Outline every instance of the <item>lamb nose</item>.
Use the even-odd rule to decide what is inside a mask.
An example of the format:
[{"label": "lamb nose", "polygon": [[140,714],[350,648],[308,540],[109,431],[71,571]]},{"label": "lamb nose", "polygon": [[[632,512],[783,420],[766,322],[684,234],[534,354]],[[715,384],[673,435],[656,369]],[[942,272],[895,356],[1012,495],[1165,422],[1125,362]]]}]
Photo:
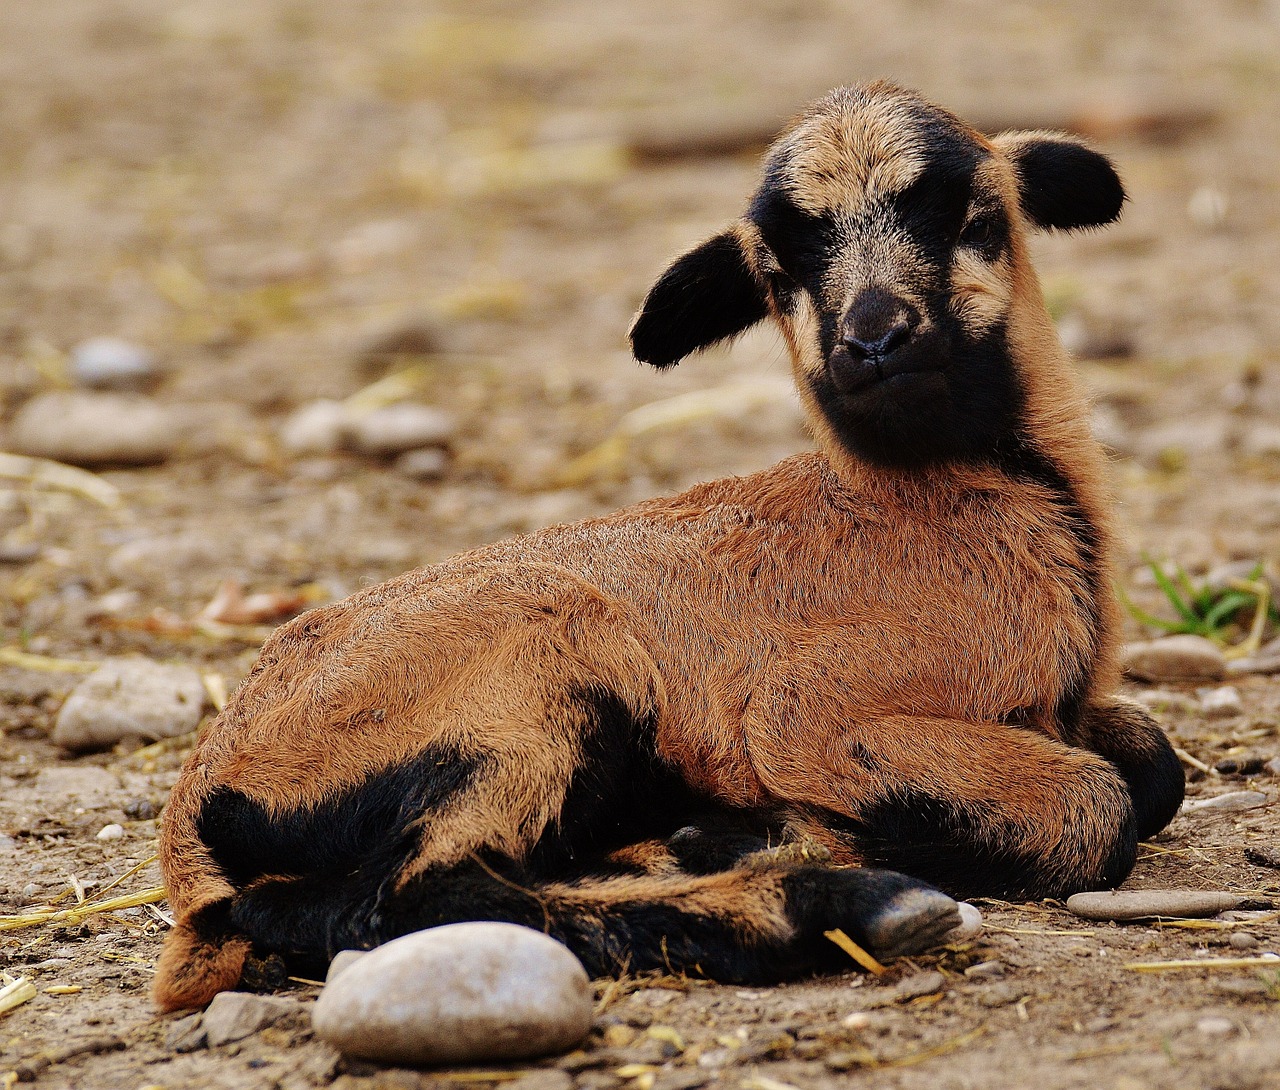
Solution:
[{"label": "lamb nose", "polygon": [[910,325],[904,317],[899,317],[889,330],[877,337],[866,336],[847,328],[842,337],[842,343],[852,356],[859,359],[877,358],[882,359],[887,357],[910,338]]}]

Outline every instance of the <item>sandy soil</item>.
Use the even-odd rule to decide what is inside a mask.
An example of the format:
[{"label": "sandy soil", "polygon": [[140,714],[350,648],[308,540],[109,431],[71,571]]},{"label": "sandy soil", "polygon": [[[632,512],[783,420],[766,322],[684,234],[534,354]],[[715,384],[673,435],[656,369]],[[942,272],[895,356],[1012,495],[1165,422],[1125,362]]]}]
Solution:
[{"label": "sandy soil", "polygon": [[[622,463],[573,487],[554,486],[565,466],[608,436],[628,410],[675,393],[786,376],[780,345],[763,333],[658,377],[628,359],[622,337],[634,305],[667,259],[735,214],[755,175],[754,133],[835,83],[890,75],[988,125],[1077,125],[1119,161],[1133,197],[1118,229],[1036,244],[1045,287],[1098,398],[1098,429],[1115,450],[1128,588],[1140,603],[1161,608],[1140,561],[1147,552],[1200,572],[1224,560],[1280,558],[1280,6],[1260,0],[1075,5],[881,0],[877,3],[563,0],[557,3],[229,0],[218,3],[53,0],[0,6],[0,388],[4,417],[65,378],[65,353],[84,336],[113,333],[153,348],[168,370],[153,399],[184,422],[184,449],[157,467],[103,473],[124,501],[110,510],[78,496],[0,480],[4,645],[87,662],[126,651],[195,665],[232,686],[253,661],[258,634],[200,635],[164,619],[193,617],[228,577],[257,592],[301,587],[328,598],[495,537],[600,511],[699,479],[761,467],[807,444],[794,405],[779,397],[733,419],[705,419],[636,440]],[[527,1068],[530,1087],[790,1086],[1216,1088],[1280,1086],[1280,974],[1250,968],[1141,974],[1129,962],[1230,955],[1233,931],[1254,933],[1258,951],[1280,948],[1277,922],[1205,930],[1087,924],[1047,904],[985,904],[989,927],[979,945],[894,965],[883,979],[857,975],[760,991],[667,980],[602,991],[598,1026],[586,1053]],[[41,994],[0,1021],[0,1085],[33,1078],[39,1087],[456,1086],[459,1074],[384,1071],[342,1062],[311,1038],[302,1015],[231,1046],[177,1054],[146,996],[164,919],[144,908],[0,933],[0,969],[34,978]],[[188,741],[71,759],[47,739],[53,716],[79,675],[0,666],[0,914],[99,889],[153,855],[156,820]],[[429,484],[357,455],[289,457],[275,437],[288,411],[317,397],[345,397],[404,364],[418,364],[416,396],[454,411],[460,430],[446,478]],[[1144,851],[1129,885],[1236,889],[1263,906],[1280,898],[1280,871],[1250,862],[1245,851],[1280,841],[1277,777],[1211,772],[1190,784],[1193,797],[1249,786],[1271,793],[1266,808],[1179,818]],[[1155,702],[1176,743],[1202,763],[1280,756],[1280,676],[1240,680],[1243,714],[1206,719],[1193,686],[1172,686]],[[389,359],[371,348],[427,337],[432,355]],[[943,989],[912,997],[898,986],[936,968]],[[159,882],[148,864],[112,892],[140,891]],[[963,975],[983,959],[1006,967],[997,980]],[[113,821],[124,838],[95,839]]]}]

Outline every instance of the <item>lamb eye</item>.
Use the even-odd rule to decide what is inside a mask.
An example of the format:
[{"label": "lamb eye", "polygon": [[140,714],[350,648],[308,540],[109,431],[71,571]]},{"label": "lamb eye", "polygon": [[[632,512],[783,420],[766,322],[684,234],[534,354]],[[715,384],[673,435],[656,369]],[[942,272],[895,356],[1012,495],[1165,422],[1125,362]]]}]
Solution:
[{"label": "lamb eye", "polygon": [[963,230],[959,239],[960,245],[979,250],[990,250],[995,248],[999,241],[999,224],[992,216],[979,216],[972,220]]}]

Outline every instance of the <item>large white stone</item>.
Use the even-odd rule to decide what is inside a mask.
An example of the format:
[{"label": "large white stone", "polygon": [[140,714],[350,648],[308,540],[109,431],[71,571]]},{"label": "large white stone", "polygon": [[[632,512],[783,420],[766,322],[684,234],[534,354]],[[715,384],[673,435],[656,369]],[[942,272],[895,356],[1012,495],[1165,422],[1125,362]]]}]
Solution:
[{"label": "large white stone", "polygon": [[379,408],[350,420],[347,432],[348,443],[361,454],[383,457],[397,455],[409,450],[448,445],[455,435],[456,425],[452,417],[444,411],[426,405],[404,402]]},{"label": "large white stone", "polygon": [[152,741],[193,732],[201,720],[207,696],[200,674],[192,667],[160,664],[141,657],[106,660],[99,669],[84,679],[70,694],[58,714],[52,734],[53,742],[75,751],[108,748],[123,739],[132,737]]},{"label": "large white stone", "polygon": [[1211,641],[1199,636],[1183,634],[1127,645],[1123,651],[1122,658],[1125,671],[1129,676],[1152,682],[1187,680],[1220,680],[1226,675],[1226,661],[1220,649]]},{"label": "large white stone", "polygon": [[181,429],[175,418],[153,400],[117,394],[76,391],[43,394],[31,399],[18,411],[9,429],[8,446],[14,452],[86,467],[109,465],[143,465],[161,462],[176,453],[181,441]]},{"label": "large white stone", "polygon": [[394,1064],[436,1064],[498,1061],[533,1057],[567,1050],[580,1042],[590,1028],[593,1004],[588,977],[580,962],[565,946],[536,931],[508,923],[478,922],[442,926],[398,938],[361,957],[326,984],[312,1012],[315,1033],[347,1055]]}]

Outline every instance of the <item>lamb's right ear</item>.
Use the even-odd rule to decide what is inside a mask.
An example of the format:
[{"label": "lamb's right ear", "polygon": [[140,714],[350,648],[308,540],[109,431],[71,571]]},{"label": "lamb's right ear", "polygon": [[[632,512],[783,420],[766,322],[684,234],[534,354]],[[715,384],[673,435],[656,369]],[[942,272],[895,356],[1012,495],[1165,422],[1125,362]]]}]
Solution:
[{"label": "lamb's right ear", "polygon": [[765,297],[753,274],[736,229],[731,227],[676,260],[649,291],[629,331],[634,358],[659,368],[668,368],[692,353],[739,334],[767,316]]}]

